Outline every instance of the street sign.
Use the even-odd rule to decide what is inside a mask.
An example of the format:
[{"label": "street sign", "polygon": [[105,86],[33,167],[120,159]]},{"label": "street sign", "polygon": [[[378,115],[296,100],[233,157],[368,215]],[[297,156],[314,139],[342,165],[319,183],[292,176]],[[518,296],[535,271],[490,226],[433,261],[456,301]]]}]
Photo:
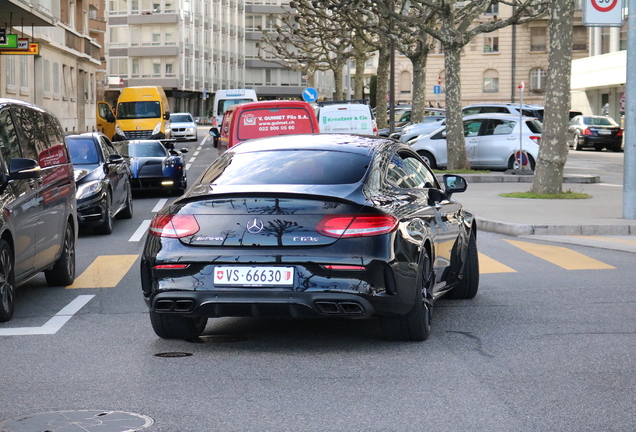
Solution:
[{"label": "street sign", "polygon": [[5,43],[0,43],[0,49],[10,48],[13,49],[17,48],[18,38],[19,37],[15,34],[7,34],[5,37]]},{"label": "street sign", "polygon": [[14,49],[10,50],[4,49],[0,49],[0,54],[3,55],[39,55],[39,43],[35,42],[36,43],[30,43],[29,45],[29,49],[27,50],[18,50]]},{"label": "street sign", "polygon": [[6,29],[0,29],[0,44],[6,44]]},{"label": "street sign", "polygon": [[618,27],[623,26],[624,22],[623,15],[623,0],[583,0],[583,24],[586,26]]},{"label": "street sign", "polygon": [[202,94],[203,92],[203,99],[207,99],[207,90],[208,89],[204,88]]},{"label": "street sign", "polygon": [[521,90],[524,90],[525,86],[525,82],[523,81],[521,81],[519,86],[517,87]]},{"label": "street sign", "polygon": [[441,86],[439,85],[434,85],[433,88],[433,93],[436,94],[441,94]]},{"label": "street sign", "polygon": [[309,102],[313,102],[317,100],[318,96],[318,92],[315,88],[308,87],[303,91],[302,96],[304,101]]}]

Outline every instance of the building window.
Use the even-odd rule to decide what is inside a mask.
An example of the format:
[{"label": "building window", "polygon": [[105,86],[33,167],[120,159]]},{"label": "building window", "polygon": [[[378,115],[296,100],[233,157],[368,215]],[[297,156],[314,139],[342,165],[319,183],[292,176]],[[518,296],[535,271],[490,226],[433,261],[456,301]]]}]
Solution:
[{"label": "building window", "polygon": [[584,26],[573,26],[573,51],[588,51],[587,41],[588,43],[588,28]]},{"label": "building window", "polygon": [[273,86],[277,85],[276,74],[276,70],[272,69],[265,69],[265,85],[268,86]]},{"label": "building window", "polygon": [[399,81],[399,88],[400,94],[411,94],[412,88],[412,82],[411,75],[409,71],[404,71],[400,74]]},{"label": "building window", "polygon": [[28,58],[29,56],[24,55],[20,57],[19,61],[20,65],[20,90],[23,92],[28,92],[29,88],[29,77]]},{"label": "building window", "polygon": [[16,56],[6,56],[6,70],[6,85],[7,89],[15,90],[16,85],[15,64],[15,60]]},{"label": "building window", "polygon": [[165,76],[168,77],[175,77],[176,73],[175,60],[171,58],[167,58],[165,64]]},{"label": "building window", "polygon": [[[109,14],[112,15],[126,15],[128,12],[128,0],[110,0],[109,5]],[[137,3],[134,0],[133,3]]]},{"label": "building window", "polygon": [[59,97],[60,95],[60,82],[59,63],[55,62],[54,64],[53,62],[53,71],[52,75],[53,83],[53,91],[54,97]]},{"label": "building window", "polygon": [[[124,26],[113,26],[109,28],[110,36],[110,47],[128,47],[128,28]],[[133,36],[134,38],[134,31]]]},{"label": "building window", "polygon": [[48,59],[44,59],[43,64],[43,91],[45,96],[49,96],[50,98],[51,88],[51,69],[50,62]]},{"label": "building window", "polygon": [[498,13],[498,2],[497,0],[493,0],[491,4],[489,6],[484,13],[490,15],[497,15]]},{"label": "building window", "polygon": [[484,35],[484,53],[499,53],[499,40],[497,32],[493,32],[488,34]]},{"label": "building window", "polygon": [[547,47],[547,35],[545,27],[531,27],[531,51],[536,52],[545,52]]},{"label": "building window", "polygon": [[493,70],[488,70],[484,73],[483,84],[483,92],[488,93],[495,93],[499,92],[499,79],[497,71]]},{"label": "building window", "polygon": [[127,58],[109,58],[109,75],[117,77],[127,77],[128,73],[127,66]]},{"label": "building window", "polygon": [[546,87],[546,83],[547,73],[544,69],[540,68],[536,68],[530,71],[530,91],[535,92],[544,92]]}]

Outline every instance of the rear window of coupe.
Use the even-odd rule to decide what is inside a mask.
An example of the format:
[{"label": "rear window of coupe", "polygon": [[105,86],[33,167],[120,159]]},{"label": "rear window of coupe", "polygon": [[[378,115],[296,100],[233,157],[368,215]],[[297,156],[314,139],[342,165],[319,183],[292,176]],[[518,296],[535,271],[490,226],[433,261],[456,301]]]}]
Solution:
[{"label": "rear window of coupe", "polygon": [[355,183],[362,180],[371,161],[371,156],[346,152],[315,150],[285,150],[283,151],[264,151],[232,154],[228,153],[214,161],[200,181],[205,184],[224,185],[261,185],[265,184],[308,185],[347,184]]}]

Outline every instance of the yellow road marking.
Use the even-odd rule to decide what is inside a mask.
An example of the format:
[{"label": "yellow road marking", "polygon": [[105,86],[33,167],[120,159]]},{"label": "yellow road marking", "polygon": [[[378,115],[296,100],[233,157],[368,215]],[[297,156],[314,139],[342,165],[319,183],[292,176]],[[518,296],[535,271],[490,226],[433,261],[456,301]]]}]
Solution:
[{"label": "yellow road marking", "polygon": [[571,270],[614,269],[614,267],[564,247],[538,244],[511,240],[505,240],[509,243],[530,254],[554,264],[567,270]]},{"label": "yellow road marking", "polygon": [[115,287],[127,273],[137,259],[138,255],[107,255],[97,257],[91,264],[80,276],[76,278],[73,284],[66,287],[67,289],[86,288],[100,288]]},{"label": "yellow road marking", "polygon": [[479,252],[479,274],[500,273],[508,273],[515,272],[517,271]]},{"label": "yellow road marking", "polygon": [[636,245],[636,240],[630,240],[622,238],[613,237],[593,236],[569,236],[571,237],[596,240],[608,242],[613,243],[627,244],[632,245]]}]

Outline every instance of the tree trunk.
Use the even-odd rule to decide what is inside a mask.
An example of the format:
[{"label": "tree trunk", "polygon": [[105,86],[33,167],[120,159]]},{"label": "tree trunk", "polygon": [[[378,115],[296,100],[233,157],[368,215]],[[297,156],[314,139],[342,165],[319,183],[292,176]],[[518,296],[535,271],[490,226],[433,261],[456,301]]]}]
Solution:
[{"label": "tree trunk", "polygon": [[388,40],[386,44],[382,44],[379,50],[379,61],[377,71],[376,104],[376,121],[379,129],[388,128],[388,115],[387,111],[388,103],[388,82],[390,70],[390,50]]},{"label": "tree trunk", "polygon": [[341,101],[344,100],[343,93],[343,73],[344,63],[338,62],[332,70],[334,77],[334,84],[335,90],[333,96],[333,100]]},{"label": "tree trunk", "polygon": [[548,56],[548,67],[547,85],[545,101],[544,125],[538,159],[536,165],[532,188],[532,192],[544,194],[562,193],[563,173],[568,151],[566,134],[569,120],[570,98],[570,82],[572,55],[572,37],[574,0],[551,0],[549,24],[550,44]]},{"label": "tree trunk", "polygon": [[413,82],[412,86],[413,90],[412,109],[410,121],[412,123],[419,123],[424,121],[424,113],[426,105],[426,68],[428,53],[429,49],[425,48],[417,58],[412,58],[411,60],[413,68]]},{"label": "tree trunk", "polygon": [[363,53],[356,58],[355,81],[354,95],[354,99],[359,100],[364,98],[364,74],[366,63],[366,53]]},{"label": "tree trunk", "polygon": [[448,161],[447,169],[452,170],[469,169],[470,167],[467,157],[464,135],[462,113],[461,83],[460,66],[461,47],[457,44],[444,45],[445,58],[446,90],[445,96],[446,120],[446,133]]}]

